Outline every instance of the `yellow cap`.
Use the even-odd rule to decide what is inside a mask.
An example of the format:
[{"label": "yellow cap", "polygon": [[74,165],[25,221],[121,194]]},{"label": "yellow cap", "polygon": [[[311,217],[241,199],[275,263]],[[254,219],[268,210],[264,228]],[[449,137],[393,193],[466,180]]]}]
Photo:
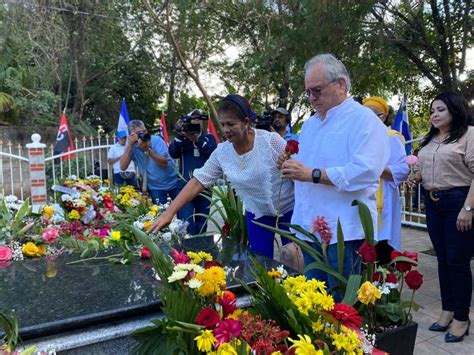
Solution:
[{"label": "yellow cap", "polygon": [[384,112],[387,115],[389,111],[389,107],[385,100],[381,97],[373,96],[374,97],[370,97],[363,100],[363,105],[366,106],[372,106],[377,108]]}]

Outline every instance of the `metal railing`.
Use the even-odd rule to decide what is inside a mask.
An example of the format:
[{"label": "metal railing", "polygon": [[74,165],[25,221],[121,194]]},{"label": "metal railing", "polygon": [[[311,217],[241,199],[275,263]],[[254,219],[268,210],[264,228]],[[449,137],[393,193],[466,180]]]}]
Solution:
[{"label": "metal railing", "polygon": [[[32,137],[33,143],[28,144],[24,147],[20,144],[15,144],[9,141],[5,144],[0,140],[0,193],[4,195],[14,195],[23,200],[31,196],[34,204],[33,194],[40,184],[44,184],[45,197],[37,200],[38,206],[48,195],[54,199],[55,195],[51,193],[51,186],[57,181],[73,175],[82,178],[92,175],[96,175],[103,179],[112,177],[112,168],[107,162],[107,151],[114,143],[114,136],[81,137],[74,140],[75,150],[54,156],[54,144],[48,147],[40,142],[40,136],[36,135],[36,140]],[[404,183],[400,186],[402,225],[426,228],[426,220],[423,197],[421,193],[421,187],[411,188]],[[31,172],[37,173],[38,167],[44,169],[44,179],[32,178]],[[38,161],[38,152],[34,153],[36,157],[33,161],[28,152],[30,148],[43,150]],[[62,159],[72,155],[70,159]],[[39,144],[39,148],[34,145]]]}]

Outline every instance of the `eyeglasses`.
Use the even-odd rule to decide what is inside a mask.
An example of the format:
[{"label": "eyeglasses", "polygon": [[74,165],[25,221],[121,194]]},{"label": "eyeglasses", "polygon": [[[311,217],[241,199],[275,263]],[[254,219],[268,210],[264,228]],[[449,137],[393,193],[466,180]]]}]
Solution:
[{"label": "eyeglasses", "polygon": [[330,85],[336,81],[334,80],[333,80],[324,85],[323,86],[318,88],[319,87],[308,88],[310,89],[305,90],[305,97],[309,99],[311,95],[316,98],[319,98],[321,95],[323,90],[324,90]]}]

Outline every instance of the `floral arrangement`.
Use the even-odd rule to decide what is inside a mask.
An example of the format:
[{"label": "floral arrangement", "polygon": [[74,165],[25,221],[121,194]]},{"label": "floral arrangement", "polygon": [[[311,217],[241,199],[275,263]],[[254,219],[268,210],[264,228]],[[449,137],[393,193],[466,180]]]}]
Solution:
[{"label": "floral arrangement", "polygon": [[[412,321],[411,310],[420,308],[414,301],[415,293],[423,283],[423,277],[418,271],[413,269],[417,264],[418,259],[417,253],[405,251],[403,252],[393,251],[391,254],[391,262],[387,265],[378,265],[378,259],[375,246],[365,241],[358,250],[363,262],[366,266],[363,278],[363,282],[357,293],[358,304],[357,308],[362,315],[371,332],[380,333],[397,326],[402,326],[407,324]],[[406,287],[412,291],[410,300],[403,300],[402,290]]]},{"label": "floral arrangement", "polygon": [[155,269],[162,283],[159,290],[166,319],[152,322],[156,326],[134,335],[141,344],[136,350],[142,352],[159,342],[164,352],[173,352],[217,354],[317,354],[331,353],[338,354],[362,354],[364,343],[371,352],[371,345],[360,330],[361,318],[353,307],[342,304],[336,304],[323,283],[316,280],[308,280],[303,276],[290,276],[282,266],[273,269],[268,272],[254,260],[254,275],[257,282],[256,288],[251,288],[245,283],[241,284],[253,297],[254,301],[249,309],[238,309],[235,295],[227,290],[226,270],[207,253],[201,252],[187,252],[173,250],[171,257],[163,254],[146,234],[135,228],[136,235],[148,248],[153,256]]}]

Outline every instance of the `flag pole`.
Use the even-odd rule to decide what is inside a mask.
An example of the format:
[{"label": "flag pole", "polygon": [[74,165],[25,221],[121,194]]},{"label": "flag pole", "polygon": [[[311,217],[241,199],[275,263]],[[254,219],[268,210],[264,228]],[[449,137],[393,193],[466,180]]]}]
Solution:
[{"label": "flag pole", "polygon": [[70,89],[71,85],[72,77],[72,67],[71,65],[70,71],[68,83],[68,86],[66,96],[67,94],[66,99],[63,111],[61,112],[64,114],[66,113],[66,109],[68,104],[69,98]]}]

